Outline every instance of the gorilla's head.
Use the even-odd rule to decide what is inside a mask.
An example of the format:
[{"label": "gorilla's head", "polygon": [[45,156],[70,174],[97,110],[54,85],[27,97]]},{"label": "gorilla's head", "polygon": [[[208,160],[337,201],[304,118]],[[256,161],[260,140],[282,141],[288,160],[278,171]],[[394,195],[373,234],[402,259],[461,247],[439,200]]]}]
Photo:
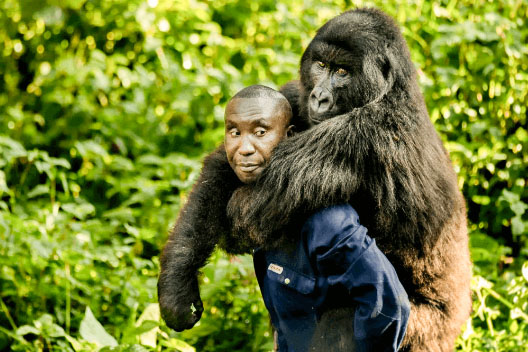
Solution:
[{"label": "gorilla's head", "polygon": [[405,42],[398,27],[390,17],[377,9],[359,9],[346,12],[334,18],[321,27],[303,55],[301,62],[301,78],[303,93],[301,106],[306,110],[302,112],[314,124],[351,110],[379,100],[394,88],[401,88],[407,91],[407,85],[414,80],[414,68]]}]

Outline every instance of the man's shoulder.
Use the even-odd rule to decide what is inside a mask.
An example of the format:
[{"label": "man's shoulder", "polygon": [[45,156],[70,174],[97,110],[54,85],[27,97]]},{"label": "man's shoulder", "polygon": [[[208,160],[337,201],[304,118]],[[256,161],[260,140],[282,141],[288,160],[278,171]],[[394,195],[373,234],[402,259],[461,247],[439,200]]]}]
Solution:
[{"label": "man's shoulder", "polygon": [[340,226],[346,224],[359,225],[359,216],[354,208],[349,204],[344,204],[334,205],[317,211],[309,217],[306,223],[320,223],[329,227]]},{"label": "man's shoulder", "polygon": [[316,238],[318,242],[325,238],[328,240],[334,236],[342,234],[344,231],[349,232],[355,228],[360,227],[359,217],[355,209],[350,204],[339,204],[322,209],[310,216],[303,226],[302,232],[306,235],[308,240]]}]

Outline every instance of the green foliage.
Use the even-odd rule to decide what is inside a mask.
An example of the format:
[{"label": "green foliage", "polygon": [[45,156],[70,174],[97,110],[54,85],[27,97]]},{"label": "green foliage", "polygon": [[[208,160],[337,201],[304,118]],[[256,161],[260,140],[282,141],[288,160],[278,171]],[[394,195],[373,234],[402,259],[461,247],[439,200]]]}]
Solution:
[{"label": "green foliage", "polygon": [[272,344],[268,320],[248,256],[230,258],[216,252],[203,274],[202,293],[206,310],[200,324],[188,332],[174,333],[160,321],[156,293],[159,253],[169,228],[198,173],[202,156],[222,141],[224,104],[236,91],[249,84],[259,83],[277,87],[297,77],[300,55],[319,26],[332,17],[354,6],[379,6],[397,19],[409,44],[430,114],[452,157],[467,202],[474,273],[474,312],[457,346],[462,351],[524,351],[528,333],[528,228],[526,175],[528,136],[526,128],[528,91],[528,6],[524,0],[488,1],[447,0],[435,1],[325,1],[141,0],[3,0],[0,9],[0,350],[87,351],[91,350],[270,351]]}]

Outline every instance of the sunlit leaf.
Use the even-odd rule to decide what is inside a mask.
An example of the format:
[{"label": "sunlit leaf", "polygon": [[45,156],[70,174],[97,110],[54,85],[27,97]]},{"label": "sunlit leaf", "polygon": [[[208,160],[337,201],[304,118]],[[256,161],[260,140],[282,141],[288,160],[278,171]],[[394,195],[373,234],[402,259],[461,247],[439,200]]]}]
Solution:
[{"label": "sunlit leaf", "polygon": [[99,322],[95,317],[89,307],[86,307],[85,315],[81,323],[79,332],[83,339],[87,341],[95,344],[99,347],[109,346],[113,347],[118,345],[118,344],[114,337],[107,333],[103,326]]},{"label": "sunlit leaf", "polygon": [[141,315],[136,323],[136,326],[143,326],[147,322],[151,322],[150,326],[144,327],[144,329],[149,329],[139,335],[141,344],[155,348],[157,344],[157,339],[158,323],[161,319],[159,305],[156,303],[150,303],[145,309]]}]

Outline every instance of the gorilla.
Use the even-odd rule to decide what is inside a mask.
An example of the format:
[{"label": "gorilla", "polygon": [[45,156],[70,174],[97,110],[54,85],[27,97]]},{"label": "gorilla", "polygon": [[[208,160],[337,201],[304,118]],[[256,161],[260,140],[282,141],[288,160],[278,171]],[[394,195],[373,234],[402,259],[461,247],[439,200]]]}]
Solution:
[{"label": "gorilla", "polygon": [[[203,311],[196,276],[217,243],[230,253],[240,253],[256,247],[271,248],[288,245],[296,241],[295,235],[308,216],[317,210],[347,201],[356,209],[362,222],[395,268],[411,302],[411,315],[401,351],[453,351],[456,338],[471,309],[471,263],[469,257],[465,202],[457,186],[457,179],[447,153],[429,118],[405,40],[395,22],[380,10],[364,8],[346,12],[329,21],[319,30],[301,58],[300,81],[291,82],[281,89],[299,115],[299,124],[307,123],[310,128],[280,143],[275,149],[269,164],[254,184],[242,186],[230,169],[222,146],[204,161],[203,171],[177,221],[162,254],[158,292],[162,316],[170,327],[179,330],[193,327]],[[350,335],[350,323],[338,312],[339,319],[321,318],[321,331],[334,331],[327,340]],[[331,346],[332,341],[324,341],[318,346]]]}]

